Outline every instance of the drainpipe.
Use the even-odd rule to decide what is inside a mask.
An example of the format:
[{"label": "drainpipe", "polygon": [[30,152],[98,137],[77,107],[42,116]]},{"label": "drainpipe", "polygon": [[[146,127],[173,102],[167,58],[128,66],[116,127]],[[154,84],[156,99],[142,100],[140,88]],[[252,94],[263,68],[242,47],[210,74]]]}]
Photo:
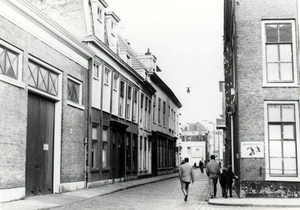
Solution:
[{"label": "drainpipe", "polygon": [[232,171],[234,172],[234,164],[235,166],[234,161],[234,137],[233,122],[233,117],[232,115],[230,116],[231,122],[231,157],[232,165],[231,163],[232,167]]},{"label": "drainpipe", "polygon": [[84,168],[85,184],[85,188],[88,188],[88,181],[89,167],[88,163],[89,159],[88,157],[89,157],[88,151],[89,147],[88,141],[89,142],[91,130],[91,102],[92,98],[91,94],[92,86],[92,71],[94,60],[93,58],[89,60],[89,67],[87,70],[87,84],[88,82],[87,89],[87,112],[87,136],[84,141],[84,155],[85,153],[84,162]]}]

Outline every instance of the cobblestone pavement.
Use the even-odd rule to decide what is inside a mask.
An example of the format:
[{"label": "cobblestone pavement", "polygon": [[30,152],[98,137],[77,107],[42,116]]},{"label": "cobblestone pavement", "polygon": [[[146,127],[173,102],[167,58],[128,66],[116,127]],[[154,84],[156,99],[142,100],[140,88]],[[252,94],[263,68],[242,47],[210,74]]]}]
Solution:
[{"label": "cobblestone pavement", "polygon": [[183,194],[180,188],[180,183],[179,179],[175,178],[141,186],[107,195],[94,198],[62,207],[56,208],[55,209],[63,210],[76,209],[85,210],[89,209],[114,210],[118,209],[127,210],[139,209],[146,210],[174,210],[178,209],[195,210],[204,210],[239,209],[255,209],[259,210],[264,209],[276,209],[274,208],[250,207],[217,206],[209,205],[206,201],[208,197],[208,179],[206,175],[199,172],[198,170],[195,170],[195,183],[190,185],[190,193],[188,201],[184,203]]}]

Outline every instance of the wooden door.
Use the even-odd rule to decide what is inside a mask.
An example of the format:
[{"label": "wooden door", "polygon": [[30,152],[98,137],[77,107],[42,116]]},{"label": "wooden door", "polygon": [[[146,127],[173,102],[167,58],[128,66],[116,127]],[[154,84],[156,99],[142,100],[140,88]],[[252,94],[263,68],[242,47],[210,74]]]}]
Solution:
[{"label": "wooden door", "polygon": [[53,154],[54,132],[54,123],[55,103],[52,101],[43,97],[30,93],[29,92],[28,99],[28,107],[27,130],[27,138],[26,161],[26,175],[25,182],[26,192],[26,196],[29,196],[45,194],[49,194],[53,192]]},{"label": "wooden door", "polygon": [[123,176],[125,176],[125,161],[124,142],[124,137],[125,133],[118,130],[113,130],[112,133],[113,133],[112,138],[113,138],[112,153],[112,174],[113,178],[120,178]]}]

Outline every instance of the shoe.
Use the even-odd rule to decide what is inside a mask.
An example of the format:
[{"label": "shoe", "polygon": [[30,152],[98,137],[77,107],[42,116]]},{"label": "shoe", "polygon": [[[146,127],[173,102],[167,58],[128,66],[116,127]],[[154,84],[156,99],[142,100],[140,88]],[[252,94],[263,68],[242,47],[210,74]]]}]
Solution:
[{"label": "shoe", "polygon": [[211,199],[213,199],[213,196],[211,196]]},{"label": "shoe", "polygon": [[232,197],[232,195],[229,196]]},{"label": "shoe", "polygon": [[227,198],[227,195],[225,195],[225,198]]},{"label": "shoe", "polygon": [[188,195],[185,195],[184,200],[184,201],[188,201],[187,200]]}]

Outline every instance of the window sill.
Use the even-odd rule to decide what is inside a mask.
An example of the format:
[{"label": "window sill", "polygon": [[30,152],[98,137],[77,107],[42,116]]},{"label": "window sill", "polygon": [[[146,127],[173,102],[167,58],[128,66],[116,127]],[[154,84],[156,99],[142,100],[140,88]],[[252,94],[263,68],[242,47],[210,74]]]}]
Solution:
[{"label": "window sill", "polygon": [[15,86],[21,88],[25,89],[23,88],[25,88],[25,83],[22,82],[18,80],[10,78],[6,76],[2,75],[0,75],[0,80]]},{"label": "window sill", "polygon": [[298,177],[269,177],[267,174],[266,179],[266,181],[276,181],[291,182],[299,182],[300,180],[300,178]]},{"label": "window sill", "polygon": [[85,107],[83,105],[77,104],[71,101],[67,101],[67,104],[73,107],[83,110],[85,110]]},{"label": "window sill", "polygon": [[291,87],[298,88],[299,86],[299,84],[293,83],[264,83],[262,87],[264,88],[273,87]]},{"label": "window sill", "polygon": [[94,173],[99,173],[101,171],[97,168],[91,168],[91,171],[89,172]]},{"label": "window sill", "polygon": [[100,171],[103,172],[109,172],[110,168],[104,168]]}]

